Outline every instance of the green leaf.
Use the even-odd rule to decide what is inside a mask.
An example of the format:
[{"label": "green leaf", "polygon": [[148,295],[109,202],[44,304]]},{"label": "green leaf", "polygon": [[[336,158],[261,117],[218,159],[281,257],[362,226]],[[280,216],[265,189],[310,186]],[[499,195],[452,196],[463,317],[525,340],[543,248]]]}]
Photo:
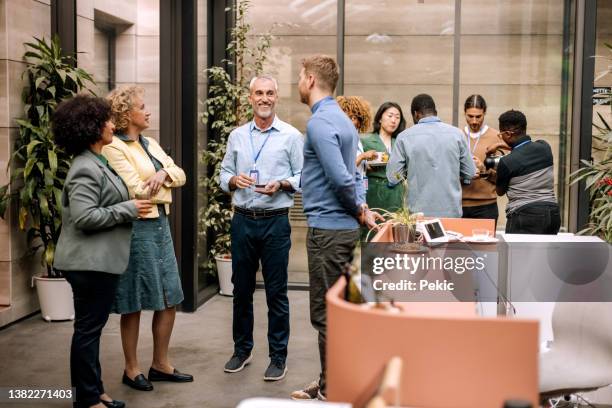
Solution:
[{"label": "green leaf", "polygon": [[50,217],[49,206],[49,204],[46,196],[43,192],[39,192],[38,197],[41,214],[45,217]]},{"label": "green leaf", "polygon": [[52,150],[48,150],[48,158],[51,171],[55,174],[57,170],[58,165],[57,154]]},{"label": "green leaf", "polygon": [[28,178],[36,162],[36,160],[35,158],[32,158],[28,159],[24,168],[24,178]]},{"label": "green leaf", "polygon": [[37,140],[32,140],[27,146],[26,152],[28,157],[32,155],[33,149],[38,145],[42,143],[41,141]]}]

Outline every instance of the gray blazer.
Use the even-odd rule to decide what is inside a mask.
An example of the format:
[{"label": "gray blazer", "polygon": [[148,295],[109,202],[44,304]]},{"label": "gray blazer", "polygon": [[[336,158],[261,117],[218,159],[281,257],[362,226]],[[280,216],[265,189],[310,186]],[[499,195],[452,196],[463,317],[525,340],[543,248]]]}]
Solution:
[{"label": "gray blazer", "polygon": [[134,203],[129,200],[129,193],[123,181],[106,166],[91,151],[87,150],[74,158],[66,179],[62,195],[62,228],[55,253],[54,266],[57,270],[74,271],[94,271],[121,274],[127,269],[130,250],[132,226],[131,221],[136,220],[139,214]]}]

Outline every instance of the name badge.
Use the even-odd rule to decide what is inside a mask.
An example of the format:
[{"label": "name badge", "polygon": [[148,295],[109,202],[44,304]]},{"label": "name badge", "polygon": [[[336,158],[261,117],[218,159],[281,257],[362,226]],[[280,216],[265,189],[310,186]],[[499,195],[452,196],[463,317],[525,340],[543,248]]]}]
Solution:
[{"label": "name badge", "polygon": [[255,169],[251,169],[249,173],[249,177],[253,178],[255,181],[256,186],[258,183],[259,185],[259,171]]}]

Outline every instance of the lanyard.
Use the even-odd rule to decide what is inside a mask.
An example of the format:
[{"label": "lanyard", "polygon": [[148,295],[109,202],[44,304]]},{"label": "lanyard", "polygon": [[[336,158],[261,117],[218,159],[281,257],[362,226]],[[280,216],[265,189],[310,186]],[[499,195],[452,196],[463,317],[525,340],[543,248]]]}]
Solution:
[{"label": "lanyard", "polygon": [[253,165],[255,166],[258,159],[262,151],[270,136],[271,132],[269,131],[263,143],[259,149],[257,153],[255,153],[255,150],[253,142],[253,132],[251,129],[250,134],[250,138],[251,146],[253,154]]},{"label": "lanyard", "polygon": [[513,147],[512,150],[514,150],[520,147],[521,146],[522,146],[531,142],[531,140],[527,140]]},{"label": "lanyard", "polygon": [[471,133],[468,126],[465,127],[465,133],[467,134],[468,138],[468,147],[473,155],[475,151],[481,136],[488,130],[488,126],[484,124],[484,127],[483,125],[478,133],[478,136],[476,137],[476,141],[473,148],[471,148]]}]

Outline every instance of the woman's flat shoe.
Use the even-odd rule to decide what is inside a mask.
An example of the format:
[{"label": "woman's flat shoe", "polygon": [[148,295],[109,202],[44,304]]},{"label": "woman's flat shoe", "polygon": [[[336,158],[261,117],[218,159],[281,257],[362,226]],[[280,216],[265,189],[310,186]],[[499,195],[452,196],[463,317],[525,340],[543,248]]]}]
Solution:
[{"label": "woman's flat shoe", "polygon": [[186,382],[193,382],[193,377],[192,375],[181,373],[176,368],[172,374],[168,374],[155,369],[152,366],[149,371],[149,381],[162,381],[177,382],[181,383]]},{"label": "woman's flat shoe", "polygon": [[128,377],[124,371],[122,383],[134,389],[141,391],[153,391],[153,385],[142,373],[135,377],[133,380]]},{"label": "woman's flat shoe", "polygon": [[105,405],[108,408],[125,408],[126,406],[125,402],[117,400],[108,401],[102,400],[100,400],[104,406]]}]

